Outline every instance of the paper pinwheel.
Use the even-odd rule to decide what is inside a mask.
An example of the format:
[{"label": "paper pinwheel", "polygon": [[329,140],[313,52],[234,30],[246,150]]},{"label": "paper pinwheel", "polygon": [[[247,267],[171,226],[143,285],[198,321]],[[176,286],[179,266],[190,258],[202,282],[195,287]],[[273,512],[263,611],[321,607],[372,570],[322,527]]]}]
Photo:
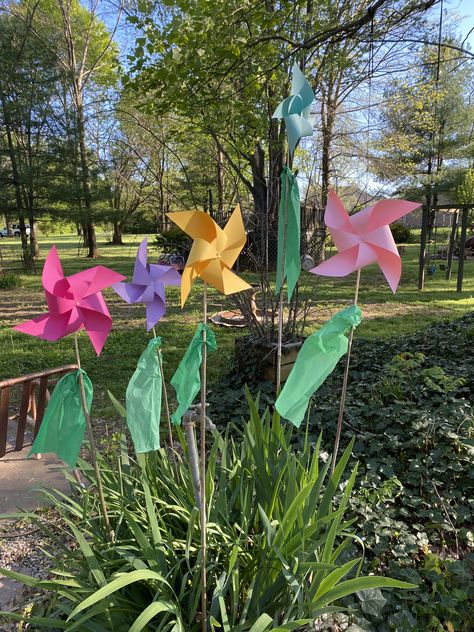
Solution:
[{"label": "paper pinwheel", "polygon": [[332,190],[329,195],[325,213],[325,221],[334,242],[340,252],[309,271],[313,273],[325,276],[340,277],[345,276],[375,262],[379,265],[391,289],[395,294],[401,275],[401,260],[390,229],[388,225],[420,206],[419,203],[402,200],[382,200],[349,217],[342,203],[336,194]]},{"label": "paper pinwheel", "polygon": [[96,266],[65,278],[55,245],[48,254],[45,262],[42,275],[42,281],[48,307],[48,313],[16,326],[15,330],[51,341],[55,341],[84,327],[95,350],[99,356],[112,325],[112,320],[102,295],[100,291],[126,277],[102,266]]},{"label": "paper pinwheel", "polygon": [[195,279],[200,278],[226,295],[249,289],[250,285],[238,277],[231,269],[239,255],[246,242],[246,234],[240,209],[240,205],[237,205],[223,230],[207,213],[200,211],[187,211],[168,213],[168,217],[194,240],[182,277],[181,288],[181,304],[183,307]]},{"label": "paper pinwheel", "polygon": [[147,239],[145,236],[138,249],[132,283],[117,283],[112,286],[116,293],[129,304],[142,303],[146,305],[147,332],[159,321],[166,311],[165,296],[165,285],[179,286],[181,282],[181,277],[177,270],[170,266],[147,263]]},{"label": "paper pinwheel", "polygon": [[292,82],[291,95],[282,101],[273,113],[272,118],[284,118],[288,139],[289,154],[292,155],[301,137],[312,135],[313,131],[312,124],[309,117],[311,105],[314,99],[314,94],[312,89],[298,65],[294,63]]}]

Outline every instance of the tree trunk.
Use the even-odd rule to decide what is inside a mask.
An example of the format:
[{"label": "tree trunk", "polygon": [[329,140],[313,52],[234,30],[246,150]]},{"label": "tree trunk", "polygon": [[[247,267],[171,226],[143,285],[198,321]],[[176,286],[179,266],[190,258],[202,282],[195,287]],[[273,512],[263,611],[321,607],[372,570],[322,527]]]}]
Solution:
[{"label": "tree trunk", "polygon": [[28,236],[26,232],[26,229],[24,212],[22,211],[19,215],[19,219],[20,233],[22,248],[22,258],[24,267],[29,270],[33,268],[33,261],[28,244]]},{"label": "tree trunk", "polygon": [[95,227],[94,222],[87,223],[87,232],[88,240],[87,238],[88,246],[88,258],[97,258],[99,255],[97,245]]},{"label": "tree trunk", "polygon": [[30,214],[29,218],[30,230],[30,253],[32,258],[35,259],[39,257],[40,253],[39,245],[37,237],[37,224],[33,214]]},{"label": "tree trunk", "polygon": [[77,124],[80,155],[81,169],[81,176],[87,222],[87,236],[88,258],[97,258],[99,255],[97,247],[95,228],[92,218],[92,201],[91,190],[90,173],[87,156],[87,150],[85,136],[84,111],[80,89],[76,86],[75,93],[77,112]]},{"label": "tree trunk", "polygon": [[218,213],[222,213],[224,209],[224,182],[223,159],[223,154],[219,147],[217,149],[217,171],[216,175],[217,195],[217,209]]},{"label": "tree trunk", "polygon": [[117,220],[113,220],[113,232],[112,243],[115,245],[123,245],[122,234],[122,228],[119,221]]},{"label": "tree trunk", "polygon": [[12,236],[13,234],[12,225],[12,221],[10,216],[8,215],[5,216],[6,223],[6,227],[8,236]]},{"label": "tree trunk", "polygon": [[27,270],[32,270],[33,262],[28,245],[28,237],[26,233],[25,220],[25,211],[23,203],[20,179],[17,161],[16,151],[14,146],[11,126],[10,115],[4,94],[2,93],[0,98],[3,112],[4,121],[4,125],[7,137],[7,141],[8,155],[10,160],[15,193],[16,206],[19,219],[20,230],[22,249],[22,259],[24,268]]},{"label": "tree trunk", "polygon": [[83,228],[80,222],[76,222],[76,226],[77,236],[83,236]]},{"label": "tree trunk", "polygon": [[263,148],[258,144],[250,161],[252,173],[252,183],[253,181],[252,193],[254,204],[254,212],[256,220],[256,230],[254,236],[254,244],[255,248],[254,255],[258,260],[260,265],[267,263],[267,254],[269,260],[272,256],[267,247],[268,243],[272,241],[269,232],[268,212],[267,203],[267,183],[265,177],[265,157]]},{"label": "tree trunk", "polygon": [[83,243],[85,248],[88,248],[89,242],[88,227],[86,223],[85,222],[81,222],[81,234],[83,238]]}]

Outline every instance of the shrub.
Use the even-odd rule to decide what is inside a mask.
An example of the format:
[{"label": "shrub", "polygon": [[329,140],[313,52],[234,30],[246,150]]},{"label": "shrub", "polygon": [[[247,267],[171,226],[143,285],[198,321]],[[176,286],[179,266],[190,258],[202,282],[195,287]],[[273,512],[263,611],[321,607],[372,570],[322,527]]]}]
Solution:
[{"label": "shrub", "polygon": [[[206,486],[210,501],[208,533],[208,600],[212,627],[234,632],[297,629],[322,614],[339,610],[338,602],[349,594],[379,587],[409,588],[409,584],[381,577],[359,575],[361,557],[349,557],[346,551],[355,537],[346,511],[357,473],[357,464],[344,476],[351,455],[352,441],[341,457],[333,474],[329,473],[330,460],[321,460],[320,437],[313,448],[307,441],[299,454],[291,448],[292,428],[281,424],[278,415],[258,414],[256,403],[250,400],[251,417],[240,434],[230,427],[224,435],[214,432],[208,460]],[[200,628],[200,547],[199,514],[194,502],[192,481],[188,466],[177,454],[166,454],[164,450],[139,457],[138,463],[129,458],[124,443],[116,464],[100,463],[115,537],[114,545],[108,542],[97,505],[92,468],[82,461],[81,468],[91,484],[84,490],[75,488],[80,497],[75,499],[48,494],[65,523],[62,537],[53,536],[56,547],[49,554],[54,565],[52,580],[41,581],[8,570],[1,573],[52,593],[50,602],[29,619],[41,626],[60,627],[71,626],[82,631],[131,630],[135,632],[146,629],[197,632]],[[188,453],[182,433],[178,430],[182,453]],[[63,543],[67,537],[75,542],[72,551]],[[36,521],[39,527],[48,534],[48,527]]]},{"label": "shrub", "polygon": [[411,231],[409,227],[400,222],[395,223],[391,224],[390,228],[396,244],[405,244],[410,242],[411,238]]},{"label": "shrub", "polygon": [[155,242],[160,253],[165,254],[181,254],[186,257],[191,245],[191,240],[181,229],[173,226],[165,232],[156,235]]},{"label": "shrub", "polygon": [[0,289],[5,290],[9,290],[17,288],[22,286],[23,284],[21,277],[13,273],[6,273],[0,276]]}]

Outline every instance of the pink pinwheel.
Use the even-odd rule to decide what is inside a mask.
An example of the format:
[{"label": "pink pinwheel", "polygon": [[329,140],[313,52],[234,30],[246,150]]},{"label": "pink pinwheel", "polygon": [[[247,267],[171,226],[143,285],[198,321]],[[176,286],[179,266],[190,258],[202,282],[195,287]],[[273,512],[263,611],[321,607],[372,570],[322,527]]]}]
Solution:
[{"label": "pink pinwheel", "polygon": [[170,266],[147,263],[147,239],[145,236],[138,249],[132,283],[118,283],[113,285],[113,289],[129,304],[142,303],[146,304],[146,312],[147,332],[151,329],[166,312],[165,295],[165,285],[179,286],[181,282],[181,277],[177,270]]},{"label": "pink pinwheel", "polygon": [[325,276],[340,277],[345,276],[375,262],[379,265],[391,289],[395,294],[401,275],[401,260],[390,229],[389,224],[419,207],[419,203],[402,200],[382,200],[350,216],[346,212],[342,203],[334,192],[330,191],[325,212],[325,222],[339,253],[309,271],[313,273]]},{"label": "pink pinwheel", "polygon": [[99,356],[112,325],[112,320],[101,292],[105,288],[126,277],[102,266],[96,266],[65,278],[55,245],[54,245],[46,258],[43,270],[42,281],[48,307],[48,313],[16,326],[15,330],[51,341],[55,341],[84,327],[98,356]]}]

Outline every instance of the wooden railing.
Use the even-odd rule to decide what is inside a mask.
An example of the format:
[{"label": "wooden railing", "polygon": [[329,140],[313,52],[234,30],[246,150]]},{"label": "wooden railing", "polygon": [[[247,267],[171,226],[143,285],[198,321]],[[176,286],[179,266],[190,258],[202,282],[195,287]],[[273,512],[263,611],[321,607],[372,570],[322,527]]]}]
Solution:
[{"label": "wooden railing", "polygon": [[[10,420],[17,420],[17,429],[14,450],[19,451],[23,450],[26,427],[29,415],[33,423],[33,437],[36,437],[41,425],[49,396],[48,386],[50,379],[55,380],[65,374],[78,368],[77,364],[71,364],[60,367],[20,377],[0,381],[0,458],[4,456],[6,452],[8,433],[8,424]],[[10,416],[11,388],[22,385],[22,393],[18,415]]]}]

